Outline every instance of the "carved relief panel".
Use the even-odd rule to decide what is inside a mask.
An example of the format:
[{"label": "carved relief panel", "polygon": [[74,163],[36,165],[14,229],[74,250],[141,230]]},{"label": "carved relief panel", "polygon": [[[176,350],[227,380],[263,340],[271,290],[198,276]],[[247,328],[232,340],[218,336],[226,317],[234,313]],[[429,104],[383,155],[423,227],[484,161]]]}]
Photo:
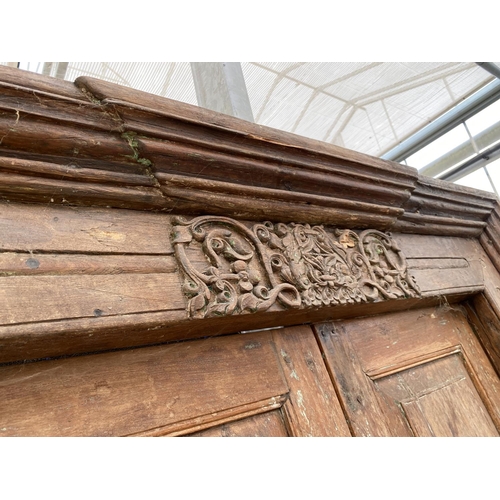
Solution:
[{"label": "carved relief panel", "polygon": [[349,229],[328,230],[319,225],[262,222],[249,227],[228,217],[202,216],[189,220],[178,218],[174,222],[172,239],[176,256],[184,276],[183,290],[188,298],[189,316],[197,318],[267,310],[275,304],[283,308],[299,308],[358,303],[419,296],[419,288],[408,272],[405,258],[396,243],[388,234],[375,230],[354,231]]}]

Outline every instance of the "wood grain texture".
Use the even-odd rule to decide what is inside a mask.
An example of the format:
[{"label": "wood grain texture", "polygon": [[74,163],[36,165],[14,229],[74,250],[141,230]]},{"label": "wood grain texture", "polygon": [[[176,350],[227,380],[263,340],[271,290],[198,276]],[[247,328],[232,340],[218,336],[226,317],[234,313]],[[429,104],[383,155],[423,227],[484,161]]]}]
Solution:
[{"label": "wood grain texture", "polygon": [[476,437],[499,436],[498,432],[489,414],[477,392],[459,356],[455,354],[416,367],[376,381],[377,388],[387,394],[397,404],[407,420],[415,436],[424,437]]},{"label": "wood grain texture", "polygon": [[497,271],[500,271],[500,207],[498,201],[488,220],[488,224],[484,231],[479,238],[480,243],[493,264]]},{"label": "wood grain texture", "polygon": [[496,205],[496,196],[490,193],[419,175],[418,181],[412,195],[404,205],[405,212],[395,223],[391,230],[400,232],[468,237],[478,237],[486,226],[488,218]]},{"label": "wood grain texture", "polygon": [[73,83],[61,79],[38,74],[28,71],[2,66],[1,71],[1,77],[0,81],[7,86],[20,87],[37,91],[51,93],[69,98],[89,102],[83,93]]},{"label": "wood grain texture", "polygon": [[3,306],[0,312],[0,325],[41,322],[87,317],[99,317],[105,315],[118,315],[167,310],[185,310],[185,299],[181,290],[181,284],[176,273],[159,274],[90,275],[78,276],[65,275],[43,276],[9,276],[0,278],[0,301]]},{"label": "wood grain texture", "polygon": [[[383,316],[317,325],[318,335],[324,350],[327,364],[338,387],[341,400],[355,435],[391,435],[406,436],[420,433],[424,427],[428,429],[424,435],[495,435],[500,427],[500,382],[498,377],[461,311],[444,307]],[[449,364],[454,366],[452,375],[446,376]],[[468,419],[479,419],[477,423],[469,424]],[[427,397],[439,389],[444,391]],[[426,401],[420,401],[421,395]]]},{"label": "wood grain texture", "polygon": [[325,356],[325,361],[332,376],[333,381],[337,388],[340,400],[353,436],[388,436],[388,429],[394,428],[399,436],[411,435],[407,427],[397,419],[393,419],[390,412],[384,411],[384,407],[380,405],[378,401],[370,397],[372,388],[371,383],[364,373],[356,351],[342,323],[323,323],[315,326],[321,346]]},{"label": "wood grain texture", "polygon": [[95,255],[66,253],[54,254],[43,254],[16,252],[0,252],[0,276],[41,275],[85,275],[118,274],[132,273],[143,274],[174,273],[177,269],[177,264],[173,256],[129,255]]},{"label": "wood grain texture", "polygon": [[423,296],[432,296],[436,294],[447,295],[451,293],[459,293],[461,289],[465,294],[473,294],[484,290],[486,277],[484,270],[484,263],[485,257],[481,247],[476,240],[453,237],[431,237],[433,236],[395,234],[394,239],[401,248],[407,259],[409,273],[413,276],[420,285]]},{"label": "wood grain texture", "polygon": [[216,426],[190,435],[194,437],[284,437],[288,436],[286,428],[280,410],[275,410]]},{"label": "wood grain texture", "polygon": [[146,254],[155,255],[172,254],[173,250],[170,239],[171,227],[169,218],[162,214],[140,213],[128,210],[109,210],[98,208],[80,208],[59,206],[54,204],[40,205],[31,205],[11,203],[0,203],[0,250],[11,252],[58,252],[114,254]]},{"label": "wood grain texture", "polygon": [[284,374],[290,389],[289,398],[286,402],[283,409],[288,427],[292,436],[338,436],[343,437],[350,436],[350,432],[345,420],[344,415],[312,331],[309,325],[273,330],[272,337],[279,355]]},{"label": "wood grain texture", "polygon": [[488,300],[485,294],[477,294],[466,306],[468,316],[472,326],[483,347],[487,353],[498,374],[500,375],[500,320],[497,314]]},{"label": "wood grain texture", "polygon": [[208,204],[213,206],[212,212],[255,220],[272,212],[277,219],[316,223],[346,224],[359,228],[392,229],[400,232],[478,237],[494,205],[494,198],[486,193],[418,176],[415,169],[347,150],[328,144],[250,123],[203,109],[87,77],[80,77],[74,85],[8,68],[1,68],[0,77],[3,92],[0,101],[0,134],[3,156],[0,160],[0,197],[5,200],[84,205],[97,205],[146,210],[174,210],[180,213],[208,213]]},{"label": "wood grain texture", "polygon": [[[227,214],[227,204],[231,204],[232,212],[239,217],[253,219],[259,217],[266,218],[271,211],[276,219],[288,222],[295,220],[306,220],[312,223],[332,223],[354,227],[386,227],[392,224],[395,218],[402,213],[402,209],[329,196],[321,196],[317,194],[303,193],[221,181],[160,172],[155,174],[160,183],[160,188],[163,194],[175,203],[175,210],[193,213]],[[252,205],[247,203],[251,197]]]},{"label": "wood grain texture", "polygon": [[186,432],[203,422],[217,424],[220,412],[254,405],[269,406],[269,398],[279,397],[287,392],[277,357],[268,336],[260,334],[214,339],[160,347],[110,353],[99,355],[5,367],[0,368],[0,387],[1,399],[10,403],[0,407],[0,431],[2,435],[91,436],[128,435],[155,429],[158,435]]}]

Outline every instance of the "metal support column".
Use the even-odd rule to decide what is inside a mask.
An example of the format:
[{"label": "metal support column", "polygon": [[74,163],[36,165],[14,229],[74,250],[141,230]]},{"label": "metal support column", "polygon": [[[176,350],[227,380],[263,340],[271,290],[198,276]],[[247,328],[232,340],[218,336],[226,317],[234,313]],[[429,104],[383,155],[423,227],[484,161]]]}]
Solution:
[{"label": "metal support column", "polygon": [[191,66],[198,103],[199,106],[230,115],[249,121],[254,122],[254,119],[240,62],[190,62]]}]

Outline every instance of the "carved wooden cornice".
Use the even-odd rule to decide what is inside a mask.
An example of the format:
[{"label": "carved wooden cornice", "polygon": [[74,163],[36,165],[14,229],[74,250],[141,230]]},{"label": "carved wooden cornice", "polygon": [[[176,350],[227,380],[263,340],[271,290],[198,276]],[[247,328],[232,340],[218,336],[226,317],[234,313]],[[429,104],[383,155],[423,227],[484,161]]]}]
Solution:
[{"label": "carved wooden cornice", "polygon": [[366,228],[423,234],[441,234],[476,237],[482,232],[495,203],[493,195],[418,176],[415,169],[320,142],[258,125],[189,105],[87,77],[80,77],[74,84],[2,66],[0,73],[0,199],[92,206],[96,205],[191,214],[225,215],[240,219],[326,224],[359,229]]},{"label": "carved wooden cornice", "polygon": [[[0,290],[3,309],[0,325],[0,362],[136,346],[280,325],[289,325],[436,304],[445,294],[451,301],[484,290],[481,243],[496,266],[500,266],[500,219],[495,195],[419,176],[415,169],[177,102],[90,78],[79,78],[75,84],[0,66],[0,273],[4,286]],[[419,241],[432,253],[419,253]]]}]

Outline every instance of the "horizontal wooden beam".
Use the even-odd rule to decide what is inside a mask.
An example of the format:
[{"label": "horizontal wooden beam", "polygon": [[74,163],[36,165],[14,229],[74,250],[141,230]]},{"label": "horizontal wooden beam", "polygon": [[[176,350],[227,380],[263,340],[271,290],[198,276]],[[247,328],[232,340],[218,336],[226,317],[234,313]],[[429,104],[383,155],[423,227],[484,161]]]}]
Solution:
[{"label": "horizontal wooden beam", "polygon": [[174,217],[169,215],[116,209],[62,207],[49,204],[40,211],[26,204],[4,203],[0,205],[0,303],[0,363],[151,344],[280,325],[287,325],[429,305],[447,297],[450,301],[482,291],[484,282],[477,242],[473,240],[397,234],[390,236],[377,230],[353,230],[305,224],[241,221],[222,216]]},{"label": "horizontal wooden beam", "polygon": [[88,77],[81,77],[73,84],[3,66],[0,70],[0,199],[8,201],[114,207],[188,214],[216,214],[258,221],[264,219],[317,224],[323,223],[354,228],[390,229],[396,232],[477,237],[482,231],[495,203],[495,197],[487,193],[419,176],[415,169],[196,107]]}]

